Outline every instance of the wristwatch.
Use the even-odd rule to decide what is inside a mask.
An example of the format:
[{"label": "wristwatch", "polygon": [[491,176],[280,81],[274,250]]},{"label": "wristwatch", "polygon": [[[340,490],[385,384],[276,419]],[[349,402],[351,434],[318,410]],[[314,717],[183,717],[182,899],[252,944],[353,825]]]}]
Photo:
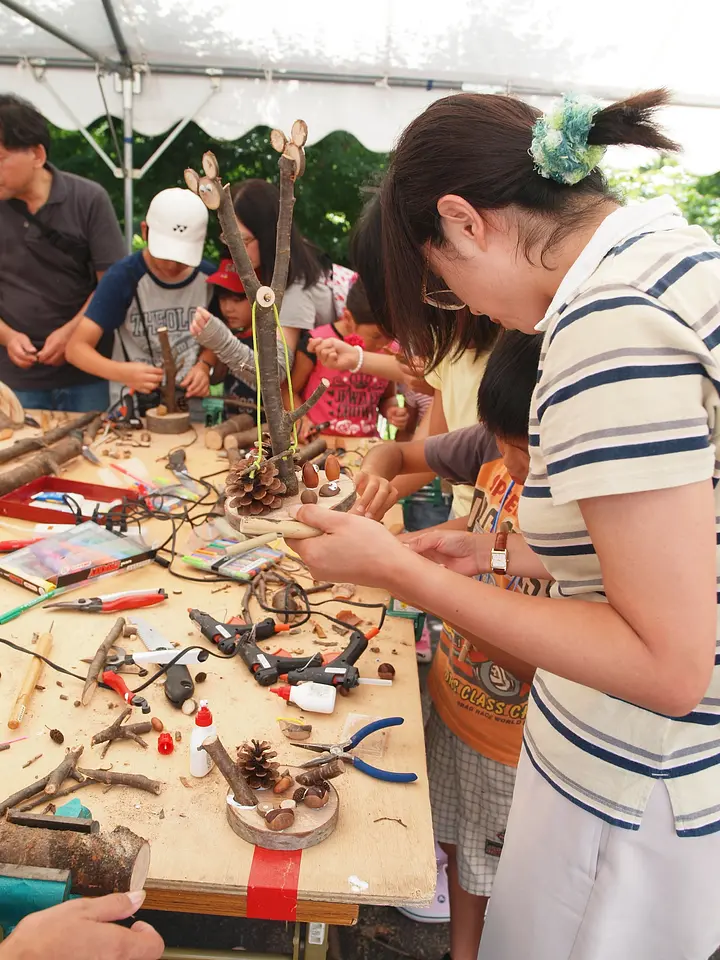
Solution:
[{"label": "wristwatch", "polygon": [[492,573],[502,575],[507,574],[508,568],[508,556],[507,545],[508,535],[507,531],[501,531],[496,534],[494,545],[491,551],[491,569]]}]

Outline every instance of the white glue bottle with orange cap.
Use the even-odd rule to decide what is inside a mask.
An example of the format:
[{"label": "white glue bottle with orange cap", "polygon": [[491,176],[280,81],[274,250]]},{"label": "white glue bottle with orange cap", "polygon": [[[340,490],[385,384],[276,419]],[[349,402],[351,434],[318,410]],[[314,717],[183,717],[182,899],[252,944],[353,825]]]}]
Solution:
[{"label": "white glue bottle with orange cap", "polygon": [[199,778],[206,776],[213,768],[214,762],[206,751],[201,748],[203,742],[210,737],[217,736],[217,732],[206,700],[201,700],[199,709],[196,715],[190,743],[190,771],[192,776]]}]

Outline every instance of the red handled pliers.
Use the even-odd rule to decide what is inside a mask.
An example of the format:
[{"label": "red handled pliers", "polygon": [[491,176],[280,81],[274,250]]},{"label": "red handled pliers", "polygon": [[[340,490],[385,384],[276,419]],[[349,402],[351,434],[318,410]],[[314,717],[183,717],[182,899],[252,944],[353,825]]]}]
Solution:
[{"label": "red handled pliers", "polygon": [[128,591],[89,598],[80,598],[69,601],[59,601],[45,605],[45,609],[59,609],[80,611],[96,613],[100,612],[106,613],[152,606],[161,603],[169,597],[163,588],[155,591],[140,590],[134,591]]}]

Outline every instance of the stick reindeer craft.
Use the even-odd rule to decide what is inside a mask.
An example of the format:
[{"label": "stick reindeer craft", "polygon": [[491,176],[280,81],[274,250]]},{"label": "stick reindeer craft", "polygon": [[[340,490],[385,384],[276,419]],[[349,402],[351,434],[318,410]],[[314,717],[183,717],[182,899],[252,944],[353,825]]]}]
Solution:
[{"label": "stick reindeer craft", "polygon": [[[308,133],[305,121],[297,120],[293,125],[290,140],[279,130],[271,131],[271,145],[279,153],[280,193],[276,253],[271,286],[262,285],[255,274],[237,224],[228,185],[221,182],[217,160],[211,152],[204,153],[202,162],[204,177],[189,169],[184,172],[187,187],[202,199],[208,209],[217,211],[226,244],[253,309],[260,391],[272,448],[267,456],[259,437],[258,454],[251,463],[241,461],[230,471],[227,482],[228,494],[241,482],[241,486],[251,487],[251,479],[263,477],[258,492],[262,492],[262,498],[238,497],[251,501],[238,506],[239,512],[249,515],[259,515],[277,507],[283,498],[296,495],[300,489],[295,470],[293,427],[328,388],[324,381],[305,402],[292,410],[284,410],[277,348],[278,318],[288,278],[295,181],[305,170],[304,146]],[[240,494],[254,491],[239,489]]]}]

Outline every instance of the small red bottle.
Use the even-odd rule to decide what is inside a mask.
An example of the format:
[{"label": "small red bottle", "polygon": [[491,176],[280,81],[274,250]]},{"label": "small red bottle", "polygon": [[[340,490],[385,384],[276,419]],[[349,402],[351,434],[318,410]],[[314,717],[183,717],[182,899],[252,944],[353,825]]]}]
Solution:
[{"label": "small red bottle", "polygon": [[172,753],[174,749],[174,742],[171,733],[167,732],[163,732],[158,736],[157,746],[158,752],[163,755],[168,755]]}]

